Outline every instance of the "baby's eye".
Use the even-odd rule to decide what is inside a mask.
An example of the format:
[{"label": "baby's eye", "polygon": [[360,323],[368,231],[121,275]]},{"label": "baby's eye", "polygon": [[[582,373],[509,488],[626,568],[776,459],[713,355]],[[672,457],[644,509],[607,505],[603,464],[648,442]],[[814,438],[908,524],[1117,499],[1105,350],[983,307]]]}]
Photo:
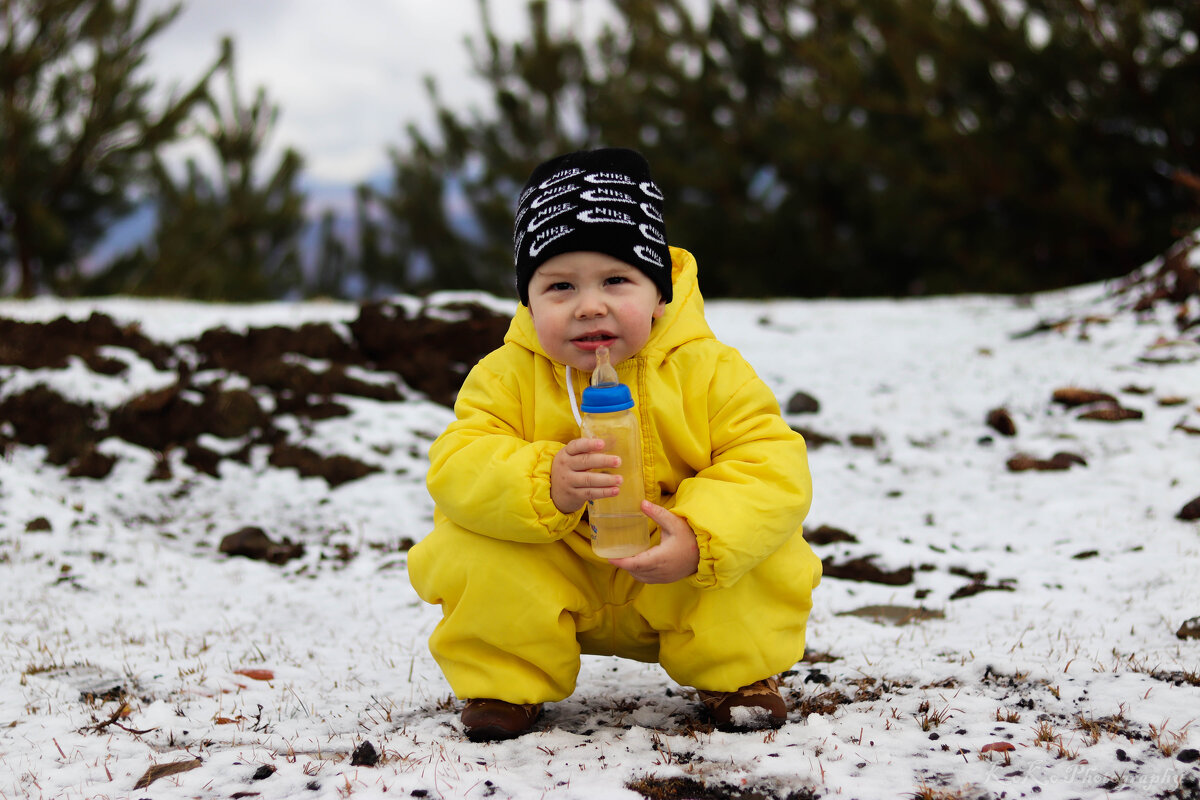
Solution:
[{"label": "baby's eye", "polygon": [[628,282],[627,278],[623,276],[609,276],[605,281],[606,284],[618,284]]},{"label": "baby's eye", "polygon": [[568,291],[573,287],[569,282],[561,281],[560,282],[556,282],[550,285],[549,289],[552,291]]}]

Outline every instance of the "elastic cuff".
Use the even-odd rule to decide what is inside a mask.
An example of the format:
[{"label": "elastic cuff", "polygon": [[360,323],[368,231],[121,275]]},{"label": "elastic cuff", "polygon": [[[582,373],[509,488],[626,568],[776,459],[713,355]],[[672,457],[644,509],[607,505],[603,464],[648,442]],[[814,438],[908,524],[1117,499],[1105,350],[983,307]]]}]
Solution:
[{"label": "elastic cuff", "polygon": [[551,483],[551,470],[554,457],[564,445],[557,442],[548,444],[543,450],[533,471],[533,483],[534,491],[530,501],[540,524],[557,540],[574,530],[579,523],[586,509],[586,505],[571,514],[565,514],[557,509],[552,500],[550,491]]},{"label": "elastic cuff", "polygon": [[693,528],[696,537],[699,554],[699,562],[697,572],[688,579],[688,583],[696,588],[705,589],[716,587],[717,582],[714,558],[712,558],[710,545],[711,535],[706,531]]}]

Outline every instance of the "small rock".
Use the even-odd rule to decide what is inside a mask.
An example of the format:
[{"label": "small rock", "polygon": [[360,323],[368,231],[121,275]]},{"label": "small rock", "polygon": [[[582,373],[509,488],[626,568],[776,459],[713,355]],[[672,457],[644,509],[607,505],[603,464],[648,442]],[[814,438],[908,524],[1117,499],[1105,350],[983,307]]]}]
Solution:
[{"label": "small rock", "polygon": [[1052,396],[1053,402],[1072,408],[1083,405],[1088,405],[1098,403],[1107,403],[1116,405],[1118,401],[1113,395],[1104,392],[1073,387],[1056,389]]},{"label": "small rock", "polygon": [[796,391],[789,400],[786,407],[786,412],[790,414],[803,414],[818,413],[820,409],[820,404],[818,400],[812,396],[802,391]]},{"label": "small rock", "polygon": [[1058,471],[1067,470],[1076,465],[1087,466],[1086,460],[1077,454],[1066,452],[1057,452],[1049,459],[1038,459],[1025,453],[1019,453],[1010,458],[1006,463],[1008,470],[1014,472],[1033,470],[1040,471]]},{"label": "small rock", "polygon": [[1054,454],[1050,459],[1048,463],[1059,469],[1068,469],[1074,465],[1087,466],[1087,462],[1083,457],[1073,453],[1060,451]]},{"label": "small rock", "polygon": [[380,757],[372,744],[368,741],[363,741],[353,752],[350,763],[353,766],[365,766],[372,767],[378,764]]},{"label": "small rock", "polygon": [[1183,506],[1176,516],[1177,519],[1184,521],[1191,521],[1200,519],[1200,495]]},{"label": "small rock", "polygon": [[1140,420],[1144,416],[1142,411],[1118,406],[1094,409],[1081,415],[1077,419],[1110,422],[1117,422],[1131,420]]},{"label": "small rock", "polygon": [[1014,472],[1018,472],[1038,469],[1039,460],[1032,456],[1024,453],[1018,453],[1007,460],[1006,465],[1008,470]]},{"label": "small rock", "polygon": [[302,544],[295,543],[285,537],[283,542],[275,542],[259,527],[246,527],[223,538],[219,546],[219,552],[234,556],[241,556],[257,560],[262,560],[275,564],[283,564],[292,559],[303,556],[305,549]]},{"label": "small rock", "polygon": [[1184,763],[1193,763],[1200,759],[1200,750],[1193,748],[1186,748],[1188,749],[1181,750],[1176,757],[1177,760]]},{"label": "small rock", "polygon": [[1010,437],[1015,436],[1017,431],[1015,423],[1007,409],[1001,407],[990,410],[987,415],[985,420],[987,425],[1002,435]]},{"label": "small rock", "polygon": [[270,777],[276,772],[277,768],[272,765],[266,764],[259,766],[252,776],[252,780],[258,781],[264,780]]},{"label": "small rock", "polygon": [[1200,615],[1186,620],[1181,626],[1176,633],[1177,638],[1182,639],[1200,639]]},{"label": "small rock", "polygon": [[100,679],[80,688],[79,698],[81,702],[92,703],[113,702],[123,699],[128,694],[120,678],[111,678],[107,680]]},{"label": "small rock", "polygon": [[790,426],[792,430],[802,435],[809,450],[816,450],[823,446],[831,444],[840,446],[841,442],[837,438],[823,434],[808,428],[794,426]]},{"label": "small rock", "polygon": [[46,517],[39,517],[27,522],[25,529],[26,533],[48,532],[52,532],[52,525]]}]

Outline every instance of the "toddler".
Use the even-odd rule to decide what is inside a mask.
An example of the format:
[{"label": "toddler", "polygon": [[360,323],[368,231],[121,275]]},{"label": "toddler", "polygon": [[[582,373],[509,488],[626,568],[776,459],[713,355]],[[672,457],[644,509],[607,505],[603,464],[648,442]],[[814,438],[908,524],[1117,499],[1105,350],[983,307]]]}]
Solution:
[{"label": "toddler", "polygon": [[[705,320],[694,257],[667,244],[662,198],[644,158],[632,149],[610,148],[564,154],[535,168],[518,201],[513,251],[520,305],[500,348],[483,358],[467,376],[455,402],[455,419],[431,447],[427,485],[436,505],[434,529],[409,553],[409,574],[419,596],[443,609],[429,646],[456,696],[466,701],[460,719],[471,740],[509,739],[534,729],[543,706],[573,693],[582,654],[606,654],[659,663],[676,682],[694,688],[715,725],[731,730],[779,725],[788,714],[775,677],[802,658],[812,591],[820,580],[821,564],[801,535],[801,525],[812,499],[805,441],[783,421],[774,395],[737,351],[717,340]],[[607,561],[591,552],[587,500],[616,495],[620,478],[601,471],[616,465],[600,440],[581,438],[575,407],[602,345],[633,394],[642,435],[645,512],[652,524],[652,547],[635,556]]]}]

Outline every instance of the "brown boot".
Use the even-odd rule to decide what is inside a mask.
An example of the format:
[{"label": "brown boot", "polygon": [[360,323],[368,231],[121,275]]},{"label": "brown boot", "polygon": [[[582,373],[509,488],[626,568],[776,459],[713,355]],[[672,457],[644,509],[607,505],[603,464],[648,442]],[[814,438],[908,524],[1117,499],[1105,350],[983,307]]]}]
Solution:
[{"label": "brown boot", "polygon": [[461,716],[467,737],[473,741],[490,741],[514,738],[529,732],[542,712],[542,704],[517,704],[495,699],[483,698],[467,700]]},{"label": "brown boot", "polygon": [[699,690],[700,698],[717,728],[727,731],[743,731],[777,727],[785,722],[787,717],[787,707],[779,691],[777,680],[773,677],[757,681],[732,692],[714,692]]}]

